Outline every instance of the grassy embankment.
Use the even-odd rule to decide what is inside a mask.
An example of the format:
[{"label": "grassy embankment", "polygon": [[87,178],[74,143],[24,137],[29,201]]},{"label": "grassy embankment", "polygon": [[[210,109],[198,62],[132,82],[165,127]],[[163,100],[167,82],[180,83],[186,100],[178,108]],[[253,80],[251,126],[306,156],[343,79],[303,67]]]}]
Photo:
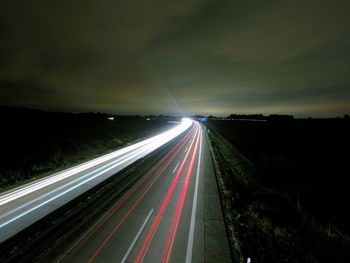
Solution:
[{"label": "grassy embankment", "polygon": [[0,192],[30,181],[75,165],[151,136],[170,128],[172,124],[163,119],[149,121],[139,117],[119,117],[112,121],[107,119],[108,115],[91,113],[87,114],[54,113],[32,110],[4,108],[0,112],[2,127],[0,135],[1,144],[0,155],[2,162],[0,169]]},{"label": "grassy embankment", "polygon": [[228,227],[234,256],[236,262],[245,262],[249,256],[255,262],[350,262],[350,239],[329,231],[327,227],[310,218],[296,202],[292,199],[288,193],[262,183],[258,180],[259,176],[256,167],[243,157],[231,143],[212,129],[209,134],[210,144],[221,193],[226,223]]}]

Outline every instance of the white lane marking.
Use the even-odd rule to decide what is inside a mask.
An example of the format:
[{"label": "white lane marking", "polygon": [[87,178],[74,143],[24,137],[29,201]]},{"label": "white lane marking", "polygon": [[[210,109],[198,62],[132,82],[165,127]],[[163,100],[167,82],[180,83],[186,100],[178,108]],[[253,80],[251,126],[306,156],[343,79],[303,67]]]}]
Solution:
[{"label": "white lane marking", "polygon": [[186,263],[191,263],[192,261],[192,256],[194,239],[195,221],[196,217],[197,205],[198,193],[199,175],[201,159],[201,146],[202,136],[202,132],[201,130],[200,137],[200,142],[199,153],[197,169],[194,196],[193,203],[191,215],[191,219],[190,226],[189,235],[187,247],[186,258]]},{"label": "white lane marking", "polygon": [[178,162],[174,170],[173,169],[173,174],[174,174],[180,163],[181,162]]},{"label": "white lane marking", "polygon": [[184,152],[186,153],[188,149],[188,146],[186,147]]},{"label": "white lane marking", "polygon": [[148,221],[152,214],[154,210],[155,209],[151,209],[151,210],[145,220],[138,232],[130,246],[126,253],[121,261],[121,263],[124,263],[132,250],[134,246],[141,234]]}]

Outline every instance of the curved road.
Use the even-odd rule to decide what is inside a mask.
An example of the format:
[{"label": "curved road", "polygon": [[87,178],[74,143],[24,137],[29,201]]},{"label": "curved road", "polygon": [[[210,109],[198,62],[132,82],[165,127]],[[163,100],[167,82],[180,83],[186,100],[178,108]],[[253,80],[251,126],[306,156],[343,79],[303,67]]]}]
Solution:
[{"label": "curved road", "polygon": [[[199,124],[195,123],[191,130],[149,171],[145,173],[144,177],[92,226],[81,234],[69,247],[56,252],[56,262],[214,262],[231,262],[226,234],[224,226],[214,174],[205,131]],[[51,260],[54,255],[50,255]]]}]

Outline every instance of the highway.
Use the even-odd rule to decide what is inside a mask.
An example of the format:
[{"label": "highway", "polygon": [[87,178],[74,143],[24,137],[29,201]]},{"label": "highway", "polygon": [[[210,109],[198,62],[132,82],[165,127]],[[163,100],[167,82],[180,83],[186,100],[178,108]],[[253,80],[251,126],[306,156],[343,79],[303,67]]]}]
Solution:
[{"label": "highway", "polygon": [[53,262],[176,262],[231,262],[227,239],[221,212],[220,205],[205,129],[196,123],[183,137],[153,168],[146,172],[139,182],[122,197],[102,216],[88,229],[82,232],[68,245],[64,248],[59,249],[49,256],[50,259],[56,258]]},{"label": "highway", "polygon": [[[42,259],[42,262],[178,262],[232,262],[221,209],[218,191],[205,128],[196,122],[184,120],[175,131],[170,131],[164,136],[136,146],[132,145],[130,150],[123,149],[122,153],[114,153],[101,161],[92,160],[92,167],[74,174],[75,169],[84,169],[79,166],[67,171],[66,177],[59,180],[57,174],[43,180],[12,191],[12,195],[5,193],[0,198],[0,227],[1,239],[4,232],[8,236],[24,228],[28,221],[35,221],[41,216],[40,211],[52,211],[64,203],[69,201],[133,162],[141,156],[145,156],[176,137],[177,141],[170,147],[166,148],[154,166],[146,170],[142,169],[136,172],[141,175],[139,180],[87,228],[79,230],[77,234]],[[30,192],[23,196],[24,191]],[[16,226],[15,230],[10,226]]]}]

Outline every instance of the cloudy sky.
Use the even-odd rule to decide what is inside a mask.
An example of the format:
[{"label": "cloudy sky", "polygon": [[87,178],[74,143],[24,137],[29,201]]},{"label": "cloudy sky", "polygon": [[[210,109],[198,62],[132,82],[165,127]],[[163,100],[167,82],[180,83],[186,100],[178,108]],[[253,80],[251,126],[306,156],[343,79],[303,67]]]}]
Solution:
[{"label": "cloudy sky", "polygon": [[0,104],[63,111],[99,111],[129,114],[173,114],[190,113],[224,115],[231,113],[282,113],[300,116],[340,116],[350,112],[350,1],[334,0],[177,0],[51,0],[13,0],[0,2]]}]

